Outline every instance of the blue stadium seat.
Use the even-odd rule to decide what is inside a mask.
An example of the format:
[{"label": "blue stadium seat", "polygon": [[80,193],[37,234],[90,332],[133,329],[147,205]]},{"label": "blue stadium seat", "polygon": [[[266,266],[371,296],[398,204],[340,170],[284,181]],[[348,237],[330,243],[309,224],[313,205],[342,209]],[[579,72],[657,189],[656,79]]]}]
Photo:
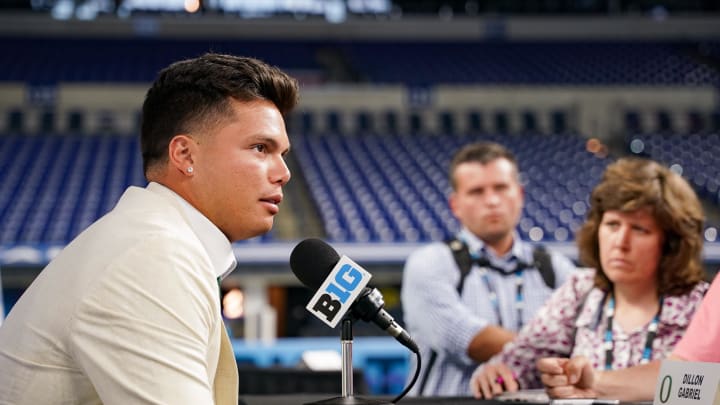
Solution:
[{"label": "blue stadium seat", "polygon": [[[0,81],[24,81],[30,83],[51,84],[61,82],[151,82],[159,70],[171,62],[212,50],[226,53],[252,55],[300,76],[333,77],[327,66],[321,65],[317,55],[330,46],[344,55],[353,71],[368,81],[376,83],[401,83],[414,88],[421,88],[436,83],[614,85],[618,84],[720,86],[720,73],[711,66],[693,58],[699,41],[554,41],[473,42],[459,41],[420,42],[316,40],[214,40],[211,45],[204,39],[177,40],[158,38],[121,39],[37,38],[0,37],[0,45],[5,51],[0,57]],[[717,49],[717,41],[703,41],[704,49]],[[47,67],[47,60],[53,60],[52,70]]]},{"label": "blue stadium seat", "polygon": [[296,156],[307,177],[311,193],[320,204],[324,222],[330,239],[341,242],[372,241],[413,242],[444,239],[456,231],[458,225],[446,202],[449,186],[445,172],[452,154],[464,144],[482,139],[503,143],[516,153],[520,162],[522,175],[526,180],[526,206],[520,226],[521,236],[532,239],[569,242],[586,215],[586,199],[592,185],[596,184],[610,159],[597,157],[585,150],[585,140],[581,137],[534,135],[511,137],[497,135],[477,136],[424,134],[392,136],[301,137],[295,140]]},{"label": "blue stadium seat", "polygon": [[[631,138],[628,142],[641,142],[643,146],[641,154],[679,170],[695,189],[699,196],[708,200],[715,204],[720,204],[720,149],[720,137],[717,133],[711,134],[701,134],[659,136],[655,135],[637,135]],[[716,226],[708,222],[707,226]]]}]

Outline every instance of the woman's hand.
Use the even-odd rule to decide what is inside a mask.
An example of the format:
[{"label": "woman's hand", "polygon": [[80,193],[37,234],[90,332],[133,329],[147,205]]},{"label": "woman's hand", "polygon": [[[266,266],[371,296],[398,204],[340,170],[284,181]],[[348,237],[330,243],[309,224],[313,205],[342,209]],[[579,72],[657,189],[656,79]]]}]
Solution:
[{"label": "woman's hand", "polygon": [[543,358],[537,361],[537,367],[541,374],[541,379],[546,388],[548,395],[552,398],[596,398],[597,394],[594,389],[596,383],[600,373],[595,371],[587,358],[579,356],[571,359],[563,358]]},{"label": "woman's hand", "polygon": [[511,392],[517,391],[519,388],[514,372],[506,365],[502,363],[485,364],[477,368],[470,381],[471,391],[476,398],[482,398],[489,399],[496,395],[506,391]]}]

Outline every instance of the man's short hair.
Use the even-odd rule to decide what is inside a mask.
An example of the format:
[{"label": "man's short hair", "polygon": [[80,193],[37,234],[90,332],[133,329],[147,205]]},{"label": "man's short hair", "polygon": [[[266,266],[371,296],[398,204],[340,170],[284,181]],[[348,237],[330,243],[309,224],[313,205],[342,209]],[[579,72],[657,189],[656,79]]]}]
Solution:
[{"label": "man's short hair", "polygon": [[222,54],[208,53],[196,58],[175,62],[161,71],[146,95],[142,112],[141,145],[144,173],[155,164],[168,161],[167,150],[170,140],[177,135],[210,130],[232,119],[233,115],[231,100],[246,102],[258,100],[268,100],[276,106],[282,115],[287,115],[298,102],[298,82],[279,69],[256,59]]},{"label": "man's short hair", "polygon": [[518,171],[518,164],[515,155],[509,150],[500,144],[492,142],[477,142],[466,145],[456,153],[451,162],[449,170],[449,181],[453,189],[456,190],[456,182],[454,175],[457,168],[460,164],[474,162],[484,165],[501,158],[505,159],[512,163],[516,170],[516,176]]}]

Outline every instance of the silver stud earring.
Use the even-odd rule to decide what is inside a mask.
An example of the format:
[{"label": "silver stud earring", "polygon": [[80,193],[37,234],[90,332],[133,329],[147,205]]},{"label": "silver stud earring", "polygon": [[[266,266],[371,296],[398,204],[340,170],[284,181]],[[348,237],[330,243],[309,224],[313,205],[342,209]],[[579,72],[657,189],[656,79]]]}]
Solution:
[{"label": "silver stud earring", "polygon": [[186,169],[188,173],[193,173],[194,170],[193,167],[189,167]]}]

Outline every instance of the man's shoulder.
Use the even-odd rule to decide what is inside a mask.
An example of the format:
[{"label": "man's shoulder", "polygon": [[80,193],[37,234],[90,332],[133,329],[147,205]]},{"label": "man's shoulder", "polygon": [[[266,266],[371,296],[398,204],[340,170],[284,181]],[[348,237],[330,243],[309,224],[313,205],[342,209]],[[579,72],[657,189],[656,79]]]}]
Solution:
[{"label": "man's shoulder", "polygon": [[404,273],[423,274],[427,274],[439,272],[443,273],[450,266],[454,263],[453,255],[446,243],[437,241],[421,246],[411,252],[405,261],[404,268]]},{"label": "man's shoulder", "polygon": [[536,261],[544,255],[550,262],[553,272],[559,276],[557,284],[558,286],[564,282],[570,275],[574,273],[577,267],[571,258],[554,248],[541,244],[531,244],[531,248],[534,262]]},{"label": "man's shoulder", "polygon": [[411,252],[409,256],[416,257],[420,256],[425,257],[435,257],[440,255],[445,256],[449,255],[450,250],[447,242],[441,241],[435,241],[419,247]]},{"label": "man's shoulder", "polygon": [[523,251],[531,252],[531,254],[536,254],[539,252],[543,252],[555,259],[565,261],[572,263],[571,259],[559,249],[556,246],[545,244],[541,242],[532,242],[520,239],[518,239],[516,243],[520,244]]},{"label": "man's shoulder", "polygon": [[170,258],[175,257],[181,251],[184,256],[201,257],[203,250],[201,244],[181,214],[174,208],[151,203],[142,208],[136,205],[129,207],[121,201],[115,208],[91,225],[73,240],[63,251],[71,255],[84,255],[88,252],[104,252],[105,262],[109,263],[124,257],[131,251],[149,257],[157,257]]}]

